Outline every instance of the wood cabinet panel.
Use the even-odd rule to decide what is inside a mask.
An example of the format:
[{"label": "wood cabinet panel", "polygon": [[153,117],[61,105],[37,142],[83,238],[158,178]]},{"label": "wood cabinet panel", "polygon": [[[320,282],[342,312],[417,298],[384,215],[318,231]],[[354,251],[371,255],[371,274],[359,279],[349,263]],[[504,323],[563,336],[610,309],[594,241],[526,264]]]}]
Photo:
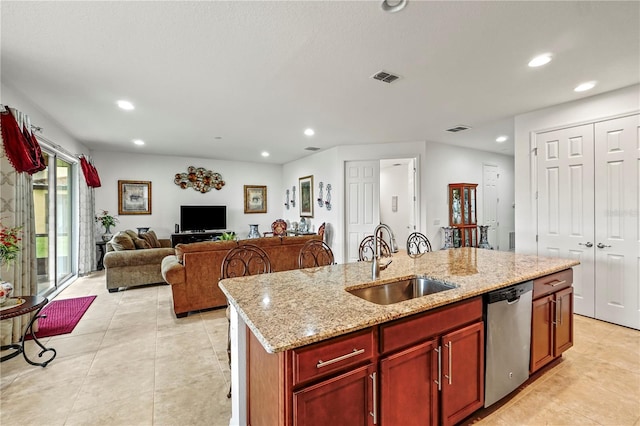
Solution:
[{"label": "wood cabinet panel", "polygon": [[380,416],[382,425],[401,425],[405,426],[420,425],[436,425],[438,421],[438,409],[439,395],[437,382],[438,376],[438,355],[436,351],[438,345],[436,339],[428,341],[384,358],[380,362]]},{"label": "wood cabinet panel", "polygon": [[373,394],[373,380],[375,369],[371,364],[347,372],[296,392],[293,395],[293,424],[297,426],[314,426],[361,425],[365,426],[373,425],[373,417],[370,413],[374,411]]},{"label": "wood cabinet panel", "polygon": [[363,331],[299,348],[293,350],[293,382],[294,386],[311,380],[320,378],[345,368],[360,364],[372,358],[375,347],[373,329]]},{"label": "wood cabinet panel", "polygon": [[532,302],[532,334],[531,347],[530,372],[533,372],[550,362],[553,358],[553,336],[552,332],[553,320],[553,309],[552,304],[553,300],[553,296],[546,296]]},{"label": "wood cabinet panel", "polygon": [[557,293],[555,298],[556,322],[554,348],[554,355],[558,356],[563,352],[573,346],[573,288],[568,288]]},{"label": "wood cabinet panel", "polygon": [[442,337],[442,410],[441,416],[443,425],[452,425],[462,420],[484,405],[484,322],[479,322],[447,334]]},{"label": "wood cabinet panel", "polygon": [[571,286],[573,282],[573,268],[551,274],[534,280],[533,293],[533,299],[536,299],[545,295],[550,294]]},{"label": "wood cabinet panel", "polygon": [[482,319],[482,297],[476,297],[421,314],[415,315],[406,319],[397,320],[380,326],[380,352],[384,354],[407,347],[461,326]]}]

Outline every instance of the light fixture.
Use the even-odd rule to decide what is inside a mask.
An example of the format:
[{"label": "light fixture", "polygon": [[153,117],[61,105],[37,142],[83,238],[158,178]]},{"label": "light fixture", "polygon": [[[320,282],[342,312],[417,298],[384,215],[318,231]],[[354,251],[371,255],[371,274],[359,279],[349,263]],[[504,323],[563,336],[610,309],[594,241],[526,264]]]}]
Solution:
[{"label": "light fixture", "polygon": [[589,81],[591,82],[586,82],[582,83],[575,88],[574,89],[575,92],[580,92],[587,91],[595,87],[596,83],[595,81]]},{"label": "light fixture", "polygon": [[496,138],[496,142],[500,143],[504,142],[508,140],[508,137],[503,135],[501,136],[500,136]]},{"label": "light fixture", "polygon": [[381,7],[383,11],[391,13],[399,12],[400,11],[406,7],[408,0],[383,0],[381,4]]},{"label": "light fixture", "polygon": [[134,139],[132,142],[136,145],[137,145],[141,146],[145,144],[145,142],[143,140],[139,139]]},{"label": "light fixture", "polygon": [[312,129],[311,128],[307,128],[306,130],[305,128],[304,134],[307,136],[313,136],[315,133],[316,132]]},{"label": "light fixture", "polygon": [[269,155],[269,152],[264,151],[260,154],[264,157],[269,157],[270,153]]},{"label": "light fixture", "polygon": [[538,67],[546,64],[550,62],[553,56],[549,53],[544,53],[544,54],[534,57],[528,64],[529,67]]},{"label": "light fixture", "polygon": [[118,102],[117,100],[117,104],[121,109],[128,110],[132,110],[135,108],[133,104],[131,102],[124,100],[119,100]]}]

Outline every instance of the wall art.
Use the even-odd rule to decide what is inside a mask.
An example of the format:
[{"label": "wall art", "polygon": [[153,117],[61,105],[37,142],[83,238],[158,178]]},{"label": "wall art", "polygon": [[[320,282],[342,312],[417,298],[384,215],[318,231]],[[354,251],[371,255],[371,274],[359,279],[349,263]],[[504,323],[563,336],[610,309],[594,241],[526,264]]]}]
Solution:
[{"label": "wall art", "polygon": [[225,181],[222,178],[221,174],[206,169],[202,167],[189,166],[186,173],[176,173],[174,179],[174,183],[183,189],[192,188],[197,191],[203,193],[209,192],[213,188],[220,190],[225,185]]}]

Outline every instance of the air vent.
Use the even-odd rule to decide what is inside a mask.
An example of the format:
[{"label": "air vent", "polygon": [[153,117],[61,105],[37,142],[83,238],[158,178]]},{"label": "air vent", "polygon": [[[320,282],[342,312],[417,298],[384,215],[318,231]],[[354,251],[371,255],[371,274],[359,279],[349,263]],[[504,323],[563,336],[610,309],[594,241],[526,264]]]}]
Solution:
[{"label": "air vent", "polygon": [[459,125],[454,127],[453,127],[446,130],[446,131],[454,133],[470,129],[472,127],[463,125]]},{"label": "air vent", "polygon": [[316,147],[306,147],[305,150],[314,151],[318,151],[322,148]]},{"label": "air vent", "polygon": [[391,83],[399,79],[400,77],[396,75],[394,75],[385,71],[380,71],[377,73],[370,77],[372,78],[383,82],[390,83]]}]

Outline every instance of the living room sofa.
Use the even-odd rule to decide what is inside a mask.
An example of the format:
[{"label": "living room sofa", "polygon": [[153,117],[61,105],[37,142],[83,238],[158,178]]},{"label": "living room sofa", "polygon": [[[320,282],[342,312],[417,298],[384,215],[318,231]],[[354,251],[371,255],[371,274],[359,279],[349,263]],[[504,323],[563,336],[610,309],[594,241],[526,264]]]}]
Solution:
[{"label": "living room sofa", "polygon": [[127,231],[115,235],[106,245],[106,251],[103,262],[105,268],[106,286],[109,292],[116,292],[122,287],[131,287],[164,282],[161,270],[162,260],[167,256],[175,253],[170,239],[161,239],[153,238],[155,247],[145,248],[148,246],[121,247],[118,242],[126,232],[135,235],[135,231]]},{"label": "living room sofa", "polygon": [[230,249],[242,244],[253,244],[264,250],[269,257],[273,272],[297,269],[299,253],[306,241],[314,239],[323,240],[321,235],[306,235],[303,236],[269,237],[235,241],[210,241],[176,245],[175,254],[165,257],[162,261],[162,278],[171,285],[173,297],[174,311],[178,318],[186,316],[189,312],[210,308],[223,307],[227,305],[227,299],[218,286],[220,278],[222,261]]}]

